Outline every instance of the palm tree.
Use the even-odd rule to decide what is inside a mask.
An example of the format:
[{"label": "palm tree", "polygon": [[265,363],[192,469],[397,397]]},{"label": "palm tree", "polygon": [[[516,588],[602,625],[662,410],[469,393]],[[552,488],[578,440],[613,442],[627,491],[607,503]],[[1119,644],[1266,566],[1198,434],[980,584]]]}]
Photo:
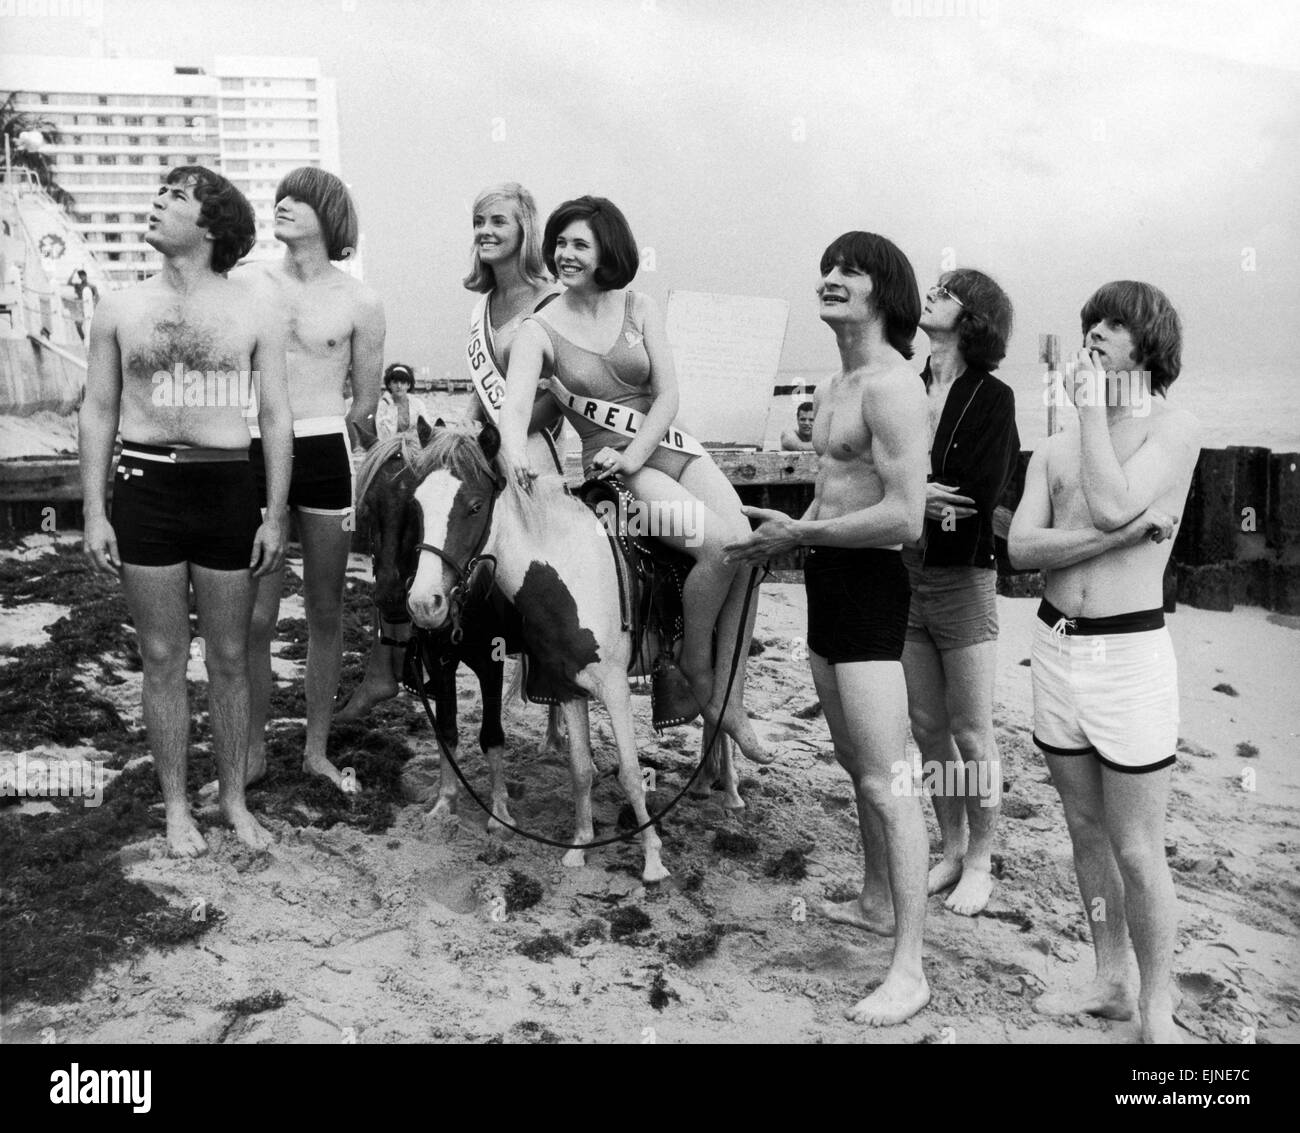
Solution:
[{"label": "palm tree", "polygon": [[37,131],[42,134],[48,144],[57,144],[60,140],[59,130],[53,123],[19,111],[16,104],[20,91],[8,94],[0,105],[0,133],[8,142],[11,164],[31,169],[40,184],[54,201],[70,212],[75,205],[75,197],[56,182],[53,158],[46,150],[34,151],[19,142],[19,135],[29,131]]}]

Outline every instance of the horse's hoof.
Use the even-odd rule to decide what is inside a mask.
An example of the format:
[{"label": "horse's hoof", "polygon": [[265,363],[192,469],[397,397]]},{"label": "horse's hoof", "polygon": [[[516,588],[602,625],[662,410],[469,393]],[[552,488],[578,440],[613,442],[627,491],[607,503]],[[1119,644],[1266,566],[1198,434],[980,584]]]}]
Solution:
[{"label": "horse's hoof", "polygon": [[724,809],[731,810],[738,810],[746,808],[746,804],[742,797],[736,792],[729,791],[725,794],[721,804]]},{"label": "horse's hoof", "polygon": [[585,866],[585,851],[578,849],[573,849],[568,851],[563,855],[562,862],[563,866],[567,868],[581,868]]},{"label": "horse's hoof", "polygon": [[436,832],[444,837],[448,836],[457,823],[457,819],[454,804],[446,798],[439,798],[435,805],[428,813],[426,821]]},{"label": "horse's hoof", "polygon": [[[503,812],[500,816],[494,814],[488,820],[486,827],[488,833],[504,838],[509,838],[516,832],[510,827],[515,825],[513,817],[507,812]],[[508,822],[510,826],[505,825]]]},{"label": "horse's hoof", "polygon": [[671,876],[670,871],[660,862],[651,863],[647,862],[642,874],[642,880],[645,882],[656,882],[661,881]]}]

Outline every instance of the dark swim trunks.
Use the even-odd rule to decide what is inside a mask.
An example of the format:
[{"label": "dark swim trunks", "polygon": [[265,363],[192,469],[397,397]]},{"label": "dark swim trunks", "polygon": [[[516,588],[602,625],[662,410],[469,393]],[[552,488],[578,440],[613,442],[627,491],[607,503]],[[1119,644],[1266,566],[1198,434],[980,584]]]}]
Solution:
[{"label": "dark swim trunks", "polygon": [[[351,510],[353,502],[353,476],[349,443],[343,418],[317,418],[295,421],[292,470],[287,506],[305,512],[329,515],[345,515]],[[266,480],[261,437],[254,435],[249,451],[260,507],[266,506]]]},{"label": "dark swim trunks", "polygon": [[899,551],[873,548],[810,547],[805,561],[804,574],[808,612],[808,648],[832,664],[900,660],[903,652],[910,599],[909,579]]},{"label": "dark swim trunks", "polygon": [[200,450],[124,442],[115,477],[110,517],[122,563],[141,566],[167,566],[187,562],[213,570],[248,570],[255,536],[261,521],[248,455],[245,450]]}]

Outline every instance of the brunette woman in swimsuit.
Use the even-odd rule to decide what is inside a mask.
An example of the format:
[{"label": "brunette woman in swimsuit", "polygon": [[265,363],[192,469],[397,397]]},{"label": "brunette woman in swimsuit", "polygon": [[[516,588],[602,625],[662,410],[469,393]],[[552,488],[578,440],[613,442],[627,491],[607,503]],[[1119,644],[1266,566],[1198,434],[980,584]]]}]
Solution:
[{"label": "brunette woman in swimsuit", "polygon": [[[553,392],[576,396],[565,412],[583,440],[583,466],[601,478],[618,477],[655,518],[672,520],[651,533],[696,560],[684,592],[685,638],[680,664],[710,725],[718,722],[747,583],[738,566],[723,562],[723,546],[747,537],[750,529],[734,488],[710,457],[675,424],[678,395],[672,356],[661,314],[647,295],[627,289],[639,266],[637,247],[623,212],[604,198],[586,197],[564,203],[548,219],[543,240],[544,260],[565,288],[561,297],[522,325],[514,341],[501,420],[501,462],[511,482],[526,491],[535,477],[524,445],[540,381],[545,378]],[[748,721],[743,706],[745,660],[742,655],[721,727],[752,760],[769,763],[772,758]],[[715,671],[712,640],[716,626],[720,648]],[[609,427],[627,421],[627,432]]]}]

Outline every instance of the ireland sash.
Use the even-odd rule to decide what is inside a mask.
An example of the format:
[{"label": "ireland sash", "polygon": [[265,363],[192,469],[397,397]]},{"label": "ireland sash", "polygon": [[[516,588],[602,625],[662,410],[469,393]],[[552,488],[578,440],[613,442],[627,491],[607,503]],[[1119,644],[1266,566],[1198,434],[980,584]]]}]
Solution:
[{"label": "ireland sash", "polygon": [[[572,418],[589,422],[609,431],[632,437],[636,436],[644,420],[644,414],[628,406],[605,401],[597,398],[574,395],[567,390],[556,376],[552,375],[543,382],[565,412]],[[668,450],[694,456],[704,455],[705,450],[696,439],[674,424],[668,430],[658,444]]]},{"label": "ireland sash", "polygon": [[471,316],[467,358],[472,384],[488,418],[495,424],[499,424],[499,416],[506,392],[506,382],[495,361],[491,335],[491,327],[488,312],[489,294],[484,294],[480,299]]}]

